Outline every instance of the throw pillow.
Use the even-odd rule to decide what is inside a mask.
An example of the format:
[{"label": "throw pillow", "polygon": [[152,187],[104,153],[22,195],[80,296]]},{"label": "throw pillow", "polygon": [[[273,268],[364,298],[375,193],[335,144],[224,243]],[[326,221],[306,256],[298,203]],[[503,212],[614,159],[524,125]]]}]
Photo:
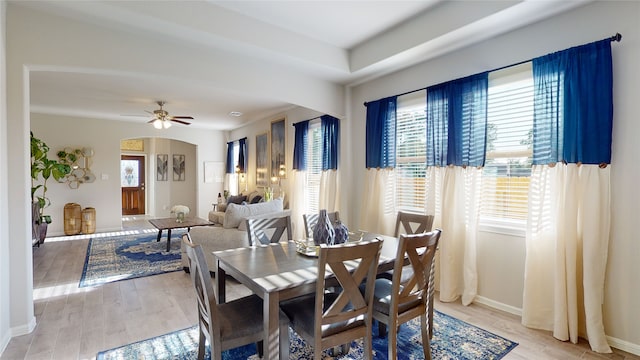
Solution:
[{"label": "throw pillow", "polygon": [[261,195],[257,195],[255,196],[251,199],[250,203],[253,204],[259,203],[262,199],[262,196]]},{"label": "throw pillow", "polygon": [[227,200],[227,205],[232,203],[235,204],[242,204],[242,202],[247,200],[247,196],[245,195],[240,194],[240,195],[233,196],[229,196]]},{"label": "throw pillow", "polygon": [[224,228],[237,228],[242,223],[244,223],[247,217],[278,212],[284,211],[281,199],[277,199],[269,202],[246,205],[240,205],[231,203],[227,205],[227,210],[226,210],[223,224]]}]

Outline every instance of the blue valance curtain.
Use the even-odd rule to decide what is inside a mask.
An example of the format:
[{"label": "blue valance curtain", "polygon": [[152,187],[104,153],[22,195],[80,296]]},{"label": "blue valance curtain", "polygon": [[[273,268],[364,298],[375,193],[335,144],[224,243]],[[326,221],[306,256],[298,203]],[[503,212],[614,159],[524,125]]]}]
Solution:
[{"label": "blue valance curtain", "polygon": [[395,141],[396,119],[397,96],[390,97],[366,103],[367,110],[366,119],[366,168],[382,168],[395,167],[395,158],[396,146]]},{"label": "blue valance curtain", "polygon": [[336,170],[338,167],[338,162],[339,152],[338,148],[339,140],[339,121],[337,118],[327,115],[322,115],[321,120],[322,146],[322,171],[331,170]]},{"label": "blue valance curtain", "polygon": [[305,120],[294,124],[295,131],[294,140],[293,168],[293,169],[303,171],[307,169],[306,162],[306,156],[308,144],[307,133],[308,135],[309,120]]},{"label": "blue valance curtain", "polygon": [[227,150],[226,169],[226,173],[229,174],[234,174],[233,153],[234,146],[233,142],[228,142],[227,145]]},{"label": "blue valance curtain", "polygon": [[611,48],[611,39],[605,39],[600,41],[568,49],[533,59],[534,95],[533,165],[559,162],[593,164],[609,164],[611,160],[613,106],[613,78]]},{"label": "blue valance curtain", "polygon": [[484,166],[486,142],[487,106],[488,72],[462,78],[427,88],[427,166],[439,166],[443,167],[448,165],[465,166]]},{"label": "blue valance curtain", "polygon": [[238,162],[239,170],[241,173],[245,173],[247,168],[247,160],[246,155],[247,151],[246,138],[241,138],[243,139],[239,139],[239,153]]}]

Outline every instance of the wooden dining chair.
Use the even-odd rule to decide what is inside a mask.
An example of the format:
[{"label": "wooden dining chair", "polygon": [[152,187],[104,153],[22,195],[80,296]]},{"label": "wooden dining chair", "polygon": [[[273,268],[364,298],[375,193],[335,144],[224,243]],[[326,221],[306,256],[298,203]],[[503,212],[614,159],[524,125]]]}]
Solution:
[{"label": "wooden dining chair", "polygon": [[[214,293],[211,278],[202,247],[191,242],[189,233],[183,235],[182,240],[187,252],[191,278],[196,292],[198,310],[199,326],[198,360],[204,359],[205,353],[205,339],[210,343],[211,359],[222,360],[222,351],[257,342],[258,353],[262,356],[263,333],[263,302],[261,298],[254,294],[218,305]],[[285,335],[280,337],[280,354],[289,354],[288,319],[280,310],[280,333]]]},{"label": "wooden dining chair", "polygon": [[[430,342],[433,313],[428,311],[429,293],[429,287],[432,280],[430,273],[435,253],[441,234],[441,230],[437,229],[432,232],[400,236],[392,280],[381,278],[375,279],[375,285],[373,309],[373,317],[380,323],[386,324],[389,330],[388,339],[388,359],[397,359],[397,336],[399,325],[417,317],[421,318],[421,334],[425,359],[431,359]],[[402,273],[407,268],[404,264],[404,258],[409,258],[412,275],[407,283],[401,283]]]},{"label": "wooden dining chair", "polygon": [[[313,232],[318,222],[319,215],[317,212],[313,214],[303,214],[303,220],[305,227],[305,234],[307,239],[311,239],[313,236]],[[333,212],[326,212],[332,224],[339,220],[339,211]]]},{"label": "wooden dining chair", "polygon": [[[423,233],[431,231],[434,218],[434,215],[429,215],[400,211],[397,215],[395,230],[395,236],[398,237],[402,234],[414,234]],[[430,338],[433,336],[432,323],[434,307],[433,307],[435,291],[434,278],[435,280],[435,262],[433,262],[430,270],[429,293],[428,303],[430,324],[429,325],[429,334]],[[402,272],[401,284],[407,283],[413,275],[411,266],[405,266]],[[393,270],[378,275],[379,278],[384,278],[392,280],[393,276]],[[386,331],[384,326],[379,326],[379,336],[384,336]]]},{"label": "wooden dining chair", "polygon": [[[292,228],[291,219],[289,215],[273,217],[269,216],[253,217],[246,219],[246,225],[250,246],[254,246],[262,244],[276,243],[280,241],[285,241],[292,240]],[[282,238],[286,231],[286,239]]]},{"label": "wooden dining chair", "polygon": [[[356,244],[352,243],[333,246],[321,245],[318,264],[318,275],[315,293],[283,302],[281,308],[289,318],[292,328],[310,345],[314,347],[314,359],[321,359],[323,350],[343,345],[360,338],[364,338],[364,354],[367,359],[372,359],[372,315],[373,287],[382,241],[373,240]],[[332,279],[340,283],[339,292],[330,291]],[[366,278],[365,293],[360,292],[359,285]],[[331,277],[330,272],[335,278]]]}]

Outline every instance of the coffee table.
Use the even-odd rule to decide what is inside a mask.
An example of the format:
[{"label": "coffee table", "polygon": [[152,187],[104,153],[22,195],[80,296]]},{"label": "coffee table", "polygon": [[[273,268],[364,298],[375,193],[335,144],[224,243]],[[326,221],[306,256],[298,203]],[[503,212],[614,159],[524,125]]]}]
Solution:
[{"label": "coffee table", "polygon": [[187,228],[187,231],[189,231],[191,227],[200,226],[204,226],[213,225],[213,223],[203,219],[195,217],[187,217],[181,222],[177,222],[175,218],[168,218],[152,219],[148,220],[152,225],[158,229],[157,241],[159,242],[162,236],[162,231],[167,229],[167,252],[171,251],[170,250],[171,233],[172,229],[181,228]]}]

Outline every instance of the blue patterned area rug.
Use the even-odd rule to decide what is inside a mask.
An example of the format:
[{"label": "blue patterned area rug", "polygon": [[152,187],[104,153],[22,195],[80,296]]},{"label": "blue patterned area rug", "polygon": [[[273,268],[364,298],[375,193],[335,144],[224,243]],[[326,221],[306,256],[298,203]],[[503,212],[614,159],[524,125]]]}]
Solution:
[{"label": "blue patterned area rug", "polygon": [[[500,359],[519,344],[440,312],[434,310],[434,332],[431,346],[433,359],[451,359],[460,360],[483,359]],[[98,353],[96,360],[129,359],[197,359],[198,328],[194,326],[186,329]],[[398,343],[398,359],[424,359],[420,331],[420,324],[417,318],[400,327]],[[296,333],[289,329],[289,335],[291,340],[290,351],[290,359],[313,359],[313,352]],[[244,359],[257,360],[256,345],[252,344],[223,352],[223,359],[228,360]],[[387,359],[388,350],[386,338],[378,338],[377,327],[374,322],[374,359]],[[350,352],[335,359],[346,360],[364,359],[362,341],[353,342]],[[333,359],[326,350],[322,359]],[[208,345],[206,359],[210,358]]]},{"label": "blue patterned area rug", "polygon": [[176,271],[182,269],[180,247],[183,230],[172,231],[171,251],[166,253],[166,231],[161,240],[157,243],[157,232],[102,237],[96,236],[89,240],[83,272],[80,280],[79,287],[95,286],[111,282],[130,279]]}]

